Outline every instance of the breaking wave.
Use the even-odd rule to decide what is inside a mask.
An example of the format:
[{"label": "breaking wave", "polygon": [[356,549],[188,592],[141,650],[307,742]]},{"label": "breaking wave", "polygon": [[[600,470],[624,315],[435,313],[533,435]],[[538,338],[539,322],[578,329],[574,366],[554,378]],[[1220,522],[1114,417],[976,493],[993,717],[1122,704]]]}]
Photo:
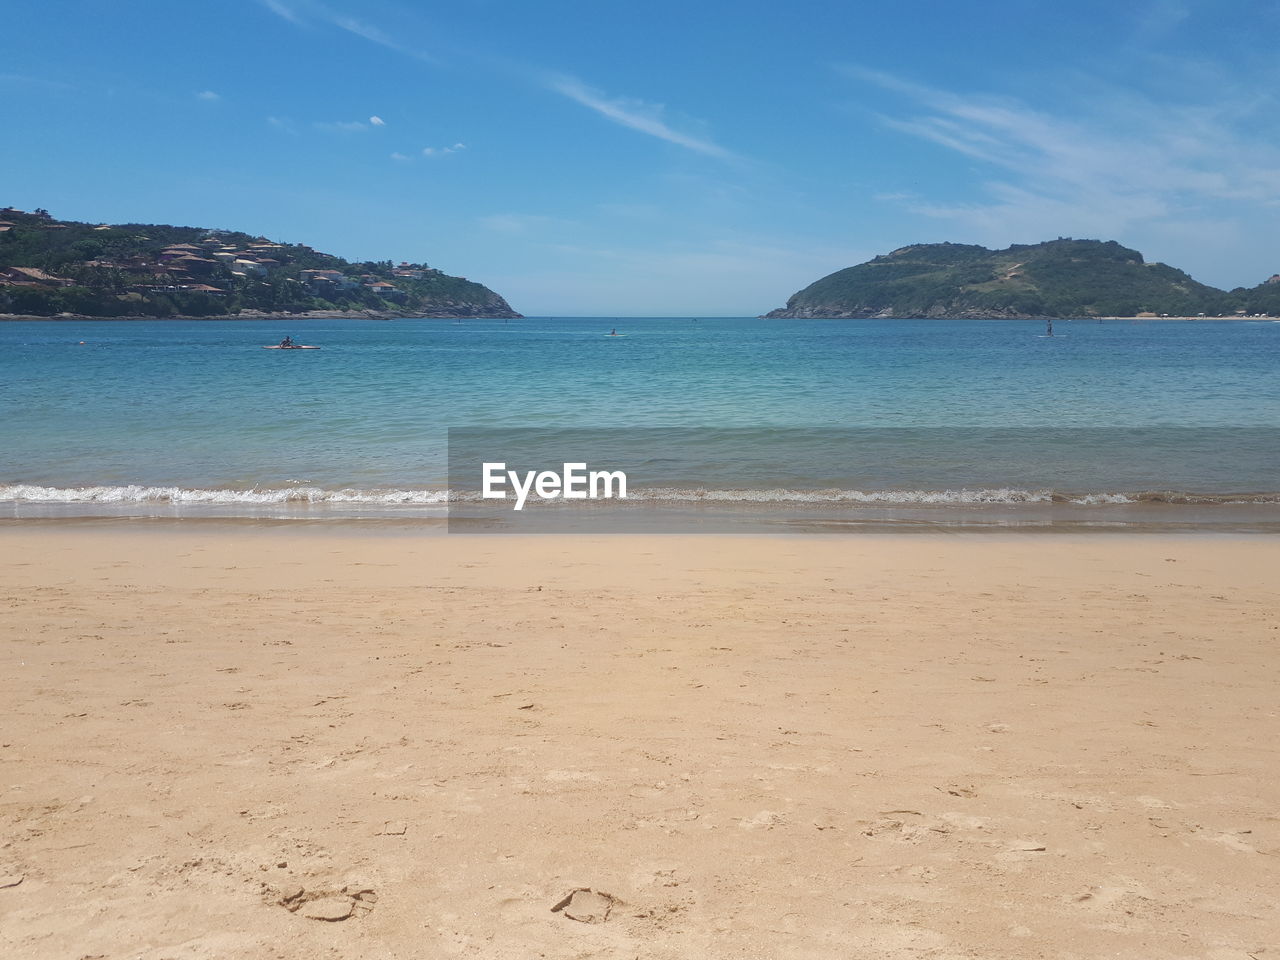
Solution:
[{"label": "breaking wave", "polygon": [[211,505],[238,504],[256,506],[322,504],[405,504],[427,505],[447,503],[448,491],[391,489],[373,490],[346,488],[331,490],[314,487],[229,489],[210,489],[142,485],[63,487],[17,484],[0,487],[0,502],[60,504],[178,504]]},{"label": "breaking wave", "polygon": [[[1089,492],[1078,493],[1009,487],[935,490],[883,490],[715,489],[632,486],[626,502],[679,504],[910,505],[964,506],[1042,504],[1097,506],[1150,503],[1179,504],[1280,504],[1280,493],[1204,493],[1169,491]],[[452,492],[440,489],[354,488],[327,489],[311,486],[234,489],[209,489],[153,485],[55,487],[30,484],[0,485],[0,502],[18,504],[172,505],[270,507],[286,508],[312,505],[414,507],[444,506],[451,502],[474,502],[481,499],[476,491]],[[596,507],[620,501],[578,501],[582,505]],[[529,506],[536,506],[536,498],[531,498]]]}]

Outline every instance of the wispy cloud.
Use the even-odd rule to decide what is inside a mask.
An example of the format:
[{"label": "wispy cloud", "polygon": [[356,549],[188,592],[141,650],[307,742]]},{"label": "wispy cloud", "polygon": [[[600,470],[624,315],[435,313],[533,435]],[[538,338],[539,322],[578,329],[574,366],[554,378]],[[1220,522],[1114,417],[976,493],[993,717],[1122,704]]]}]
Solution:
[{"label": "wispy cloud", "polygon": [[611,98],[571,77],[557,76],[548,80],[547,84],[551,89],[621,125],[702,154],[726,159],[732,156],[730,152],[708,139],[696,137],[679,131],[670,126],[664,118],[665,108],[661,105],[628,98]]},{"label": "wispy cloud", "polygon": [[410,157],[400,152],[392,152],[390,155],[390,159],[400,162],[406,162],[410,160]]},{"label": "wispy cloud", "polygon": [[964,223],[991,239],[1066,232],[1120,234],[1130,227],[1171,217],[1199,215],[1205,206],[1276,204],[1280,201],[1280,152],[1263,137],[1250,136],[1247,122],[1224,104],[1199,105],[1155,103],[1118,90],[1091,100],[1089,114],[1074,116],[1037,109],[1013,98],[958,94],[912,83],[892,75],[858,68],[842,68],[847,75],[903,96],[910,105],[908,113],[879,116],[884,126],[940,146],[976,162],[987,199],[965,204],[909,198],[905,201],[914,212]]},{"label": "wispy cloud", "polygon": [[196,93],[195,95],[197,99],[208,102],[215,102],[222,99],[218,93],[210,90],[206,90]]},{"label": "wispy cloud", "polygon": [[422,153],[425,156],[430,157],[446,155],[456,153],[466,149],[466,144],[460,142],[448,147],[430,147],[423,148]]},{"label": "wispy cloud", "polygon": [[[571,76],[535,74],[535,81],[620,125],[704,155],[725,159],[734,159],[732,153],[712,140],[676,129],[667,119],[665,106],[633,98],[611,97]],[[436,58],[394,36],[381,26],[333,9],[318,0],[258,0],[265,8],[291,23],[302,26],[315,22],[325,23],[383,47],[426,62],[436,62]],[[372,125],[381,126],[381,122],[377,117],[369,119]],[[448,147],[438,152],[453,152]]]},{"label": "wispy cloud", "polygon": [[260,0],[261,3],[269,10],[284,19],[292,23],[298,24],[302,22],[301,18],[292,6],[288,5],[280,0]]},{"label": "wispy cloud", "polygon": [[[315,121],[310,122],[309,128],[326,133],[349,134],[367,132],[377,127],[385,126],[384,122],[378,117],[369,117],[369,122],[359,120]],[[299,132],[299,124],[291,118],[272,115],[266,118],[269,125],[288,133],[295,134]]]},{"label": "wispy cloud", "polygon": [[420,50],[402,43],[394,39],[379,27],[346,15],[335,14],[323,7],[318,7],[322,17],[341,29],[374,43],[411,57],[433,63],[434,58]]},{"label": "wispy cloud", "polygon": [[334,9],[316,0],[259,0],[264,7],[278,16],[295,25],[303,26],[312,21],[326,23],[371,42],[411,57],[433,63],[435,59],[420,49],[406,44],[394,38],[382,27]]}]

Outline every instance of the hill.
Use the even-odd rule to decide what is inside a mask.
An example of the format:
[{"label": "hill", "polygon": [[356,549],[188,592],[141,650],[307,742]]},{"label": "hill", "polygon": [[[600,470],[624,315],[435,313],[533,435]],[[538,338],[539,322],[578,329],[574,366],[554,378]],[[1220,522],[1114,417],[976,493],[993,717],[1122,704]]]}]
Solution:
[{"label": "hill", "polygon": [[885,317],[996,318],[1134,316],[1145,313],[1178,316],[1253,314],[1280,314],[1280,282],[1269,281],[1254,288],[1224,291],[1197,282],[1184,272],[1161,263],[1146,263],[1141,253],[1112,241],[1063,239],[993,251],[982,246],[950,243],[912,245],[830,274],[791,296],[786,306],[765,315],[772,318],[856,318]]},{"label": "hill", "polygon": [[65,313],[95,317],[194,317],[233,316],[250,311],[293,313],[354,311],[411,316],[518,317],[505,300],[487,287],[418,263],[382,261],[351,262],[301,244],[276,242],[242,232],[155,224],[93,224],[55,219],[43,210],[27,212],[10,208],[0,209],[0,313],[54,317]]}]

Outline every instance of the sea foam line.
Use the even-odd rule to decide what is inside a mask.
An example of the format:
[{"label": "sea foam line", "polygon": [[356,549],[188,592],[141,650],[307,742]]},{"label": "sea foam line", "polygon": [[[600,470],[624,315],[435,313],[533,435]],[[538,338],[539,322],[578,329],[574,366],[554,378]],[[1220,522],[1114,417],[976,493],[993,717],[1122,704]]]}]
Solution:
[{"label": "sea foam line", "polygon": [[[1027,490],[1010,488],[942,490],[799,490],[781,488],[760,490],[729,489],[695,490],[672,488],[636,488],[628,499],[663,501],[751,503],[948,504],[1003,504],[1052,502],[1056,495],[1050,490]],[[1132,502],[1125,499],[1108,499],[1100,502]],[[1119,494],[1100,494],[1108,498],[1124,496]]]},{"label": "sea foam line", "polygon": [[[1013,487],[967,488],[940,490],[878,490],[714,489],[635,486],[629,492],[628,501],[656,503],[724,504],[973,505],[1066,504],[1093,506],[1147,503],[1190,504],[1280,504],[1280,493],[1205,494],[1168,491],[1065,493],[1048,489],[1025,489]],[[387,488],[366,489],[350,487],[331,489],[309,486],[280,488],[210,489],[141,484],[62,487],[28,484],[0,485],[0,502],[35,504],[134,504],[288,506],[321,505],[385,505],[426,506],[480,501],[478,492]]]},{"label": "sea foam line", "polygon": [[426,505],[447,503],[448,491],[391,489],[369,490],[346,488],[331,490],[313,487],[233,489],[208,489],[144,485],[57,487],[23,484],[0,486],[0,502],[35,503],[81,503],[120,504],[139,503],[280,505],[299,504],[413,504]]}]

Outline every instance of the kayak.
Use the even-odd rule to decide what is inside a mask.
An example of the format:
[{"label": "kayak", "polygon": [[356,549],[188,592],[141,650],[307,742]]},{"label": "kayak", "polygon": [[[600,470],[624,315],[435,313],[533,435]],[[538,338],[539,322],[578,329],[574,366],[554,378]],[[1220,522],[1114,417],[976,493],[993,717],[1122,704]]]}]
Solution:
[{"label": "kayak", "polygon": [[265,345],[261,348],[271,350],[315,350],[322,349],[318,346],[305,345],[283,346],[277,345],[265,346]]}]

